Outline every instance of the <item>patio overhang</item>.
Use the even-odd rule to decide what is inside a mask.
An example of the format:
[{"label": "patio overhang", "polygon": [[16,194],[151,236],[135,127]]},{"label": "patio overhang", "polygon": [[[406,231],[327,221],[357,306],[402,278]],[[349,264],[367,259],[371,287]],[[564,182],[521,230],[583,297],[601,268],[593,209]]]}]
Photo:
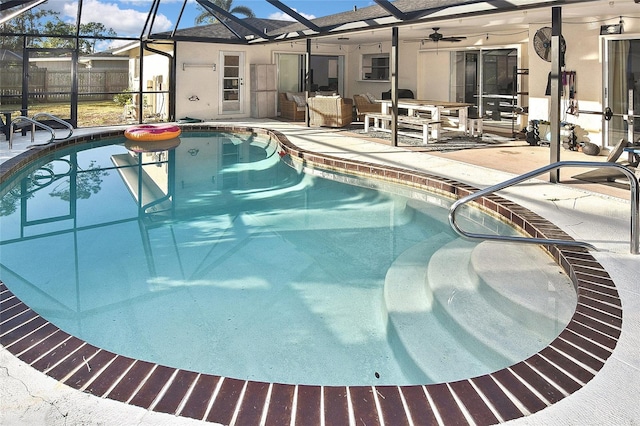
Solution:
[{"label": "patio overhang", "polygon": [[[172,30],[165,32],[153,31],[154,24],[161,13],[161,0],[152,0],[143,28],[137,39],[143,41],[164,40],[253,45],[253,44],[286,42],[311,38],[338,36],[345,34],[386,28],[419,25],[426,27],[436,22],[512,12],[524,12],[532,9],[547,10],[553,6],[572,5],[593,2],[598,0],[472,0],[464,1],[442,0],[374,0],[375,5],[310,20],[304,17],[281,0],[265,0],[270,4],[290,17],[294,21],[273,21],[266,19],[241,19],[218,6],[210,0],[197,0],[195,2],[217,19],[214,25],[179,29],[184,11],[190,0],[183,0],[181,9],[175,19],[175,25]],[[6,0],[0,4],[0,23],[15,17],[45,2],[45,0]],[[97,38],[80,33],[79,26],[83,12],[83,0],[79,0],[76,34],[61,36],[67,38]],[[37,33],[39,37],[62,37],[58,34]],[[117,36],[112,39],[133,40],[137,38]],[[15,37],[15,34],[1,34]]]},{"label": "patio overhang", "polygon": [[[323,37],[361,31],[405,26],[416,24],[426,24],[439,21],[467,18],[492,14],[538,9],[571,4],[593,2],[597,0],[475,0],[463,2],[406,1],[402,0],[391,2],[387,0],[374,0],[376,5],[361,10],[345,13],[350,16],[340,21],[328,19],[333,17],[319,18],[312,22],[299,20],[295,16],[291,15],[298,23],[281,29],[280,34],[272,34],[268,37],[246,37],[247,43],[252,44],[268,42],[294,41],[300,39]],[[272,3],[282,3],[276,0],[268,1]],[[438,3],[437,7],[432,5]]]}]

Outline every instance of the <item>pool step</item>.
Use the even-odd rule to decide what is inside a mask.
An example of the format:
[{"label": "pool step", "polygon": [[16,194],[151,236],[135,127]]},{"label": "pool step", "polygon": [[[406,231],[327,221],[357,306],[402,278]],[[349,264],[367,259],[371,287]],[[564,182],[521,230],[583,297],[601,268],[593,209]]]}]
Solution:
[{"label": "pool step", "polygon": [[[401,356],[405,356],[432,381],[456,380],[478,371],[491,371],[519,361],[542,348],[558,334],[570,317],[575,307],[575,294],[566,277],[545,253],[536,247],[488,242],[478,244],[441,235],[416,245],[403,253],[389,269],[385,284],[385,299],[389,319],[390,337],[399,342]],[[466,370],[451,371],[450,365],[459,365]],[[445,243],[439,248],[435,247],[437,242]]]},{"label": "pool step", "polygon": [[[474,249],[471,258],[471,268],[479,278],[482,285],[482,294],[491,305],[513,318],[520,324],[529,329],[534,330],[546,340],[560,333],[569,321],[575,310],[577,297],[574,287],[566,273],[559,267],[551,257],[538,246],[496,242],[482,242]],[[502,278],[506,276],[515,278],[508,280]]]},{"label": "pool step", "polygon": [[413,246],[401,254],[387,271],[384,289],[384,296],[388,319],[388,334],[401,364],[414,377],[418,377],[415,371],[419,371],[427,382],[439,382],[459,379],[466,376],[466,371],[455,371],[450,367],[457,364],[473,371],[487,371],[490,367],[467,351],[461,351],[458,338],[449,327],[444,326],[434,313],[437,303],[427,281],[429,260],[442,246],[446,246],[453,239],[451,235],[442,233]]},{"label": "pool step", "polygon": [[[536,262],[533,258],[524,255],[509,244],[482,242],[476,246],[466,241],[456,240],[436,253],[430,259],[428,280],[434,296],[434,313],[448,327],[460,337],[463,345],[487,363],[515,363],[545,347],[561,330],[536,327],[547,317],[541,314],[545,307],[532,309],[529,306],[548,302],[544,293],[529,290],[533,287],[547,286],[549,277],[539,271],[535,274]],[[531,298],[518,301],[507,301],[509,294],[514,295],[527,291]],[[532,272],[524,276],[522,270],[530,268]],[[494,289],[511,289],[502,293]],[[489,274],[490,269],[498,272]],[[482,269],[474,269],[482,265]]]}]

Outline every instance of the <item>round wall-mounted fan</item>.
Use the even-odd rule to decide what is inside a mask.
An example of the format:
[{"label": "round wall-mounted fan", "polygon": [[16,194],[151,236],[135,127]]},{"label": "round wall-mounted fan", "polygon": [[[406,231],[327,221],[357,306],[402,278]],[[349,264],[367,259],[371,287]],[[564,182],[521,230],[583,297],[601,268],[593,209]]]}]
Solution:
[{"label": "round wall-mounted fan", "polygon": [[[548,62],[551,62],[551,51],[552,27],[542,27],[534,34],[533,44],[535,52],[537,53],[539,57]],[[564,62],[563,58],[566,51],[566,43],[564,37],[560,36],[560,48],[561,52],[562,62]]]},{"label": "round wall-mounted fan", "polygon": [[459,42],[467,38],[463,36],[450,36],[446,37],[442,34],[437,31],[441,28],[437,27],[433,27],[435,28],[432,28],[434,32],[428,35],[428,40],[436,42],[442,41],[453,42]]}]

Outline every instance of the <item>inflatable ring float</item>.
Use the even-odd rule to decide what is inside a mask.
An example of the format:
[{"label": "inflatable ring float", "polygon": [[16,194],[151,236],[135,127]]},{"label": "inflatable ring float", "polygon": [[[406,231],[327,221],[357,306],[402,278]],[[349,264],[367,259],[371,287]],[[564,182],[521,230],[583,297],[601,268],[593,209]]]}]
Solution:
[{"label": "inflatable ring float", "polygon": [[179,126],[171,124],[150,124],[144,125],[145,124],[133,126],[125,130],[124,134],[127,139],[137,141],[156,141],[167,140],[176,138],[181,134],[181,130]]},{"label": "inflatable ring float", "polygon": [[170,139],[157,141],[146,141],[140,144],[138,140],[129,140],[125,141],[125,147],[129,150],[136,153],[147,153],[165,151],[175,149],[181,142],[180,138],[174,138]]}]

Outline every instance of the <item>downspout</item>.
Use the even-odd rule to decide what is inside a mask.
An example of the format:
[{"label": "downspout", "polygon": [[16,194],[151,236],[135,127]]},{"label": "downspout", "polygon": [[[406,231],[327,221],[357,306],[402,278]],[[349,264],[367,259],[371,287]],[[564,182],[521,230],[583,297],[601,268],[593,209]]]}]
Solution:
[{"label": "downspout", "polygon": [[[169,59],[169,76],[168,76],[170,88],[169,93],[169,98],[168,121],[175,121],[175,95],[176,91],[175,86],[176,65],[175,56],[163,51],[155,49],[149,46],[149,41],[143,41],[142,43],[143,49],[166,57]],[[175,53],[176,46],[175,42],[173,42],[173,48]],[[141,79],[142,82],[142,76]]]}]

